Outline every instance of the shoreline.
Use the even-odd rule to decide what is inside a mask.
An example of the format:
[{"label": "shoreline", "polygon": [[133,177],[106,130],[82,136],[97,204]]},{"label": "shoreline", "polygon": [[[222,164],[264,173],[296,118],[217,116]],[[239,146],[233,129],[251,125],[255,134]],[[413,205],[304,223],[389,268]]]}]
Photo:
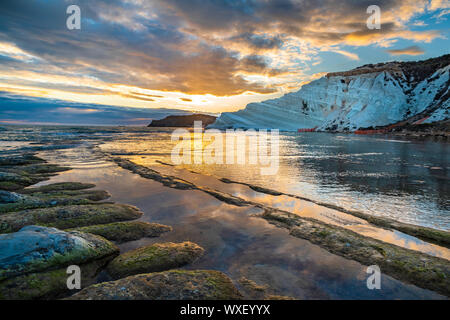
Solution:
[{"label": "shoreline", "polygon": [[[448,291],[449,267],[449,261],[375,240],[362,236],[346,229],[334,226],[312,219],[297,216],[282,210],[276,210],[263,204],[235,196],[210,188],[200,187],[190,181],[174,176],[167,176],[149,168],[143,167],[136,168],[135,164],[103,154],[102,158],[108,162],[112,160],[128,171],[136,173],[146,179],[153,180],[166,187],[184,192],[191,192],[200,191],[220,202],[233,206],[245,208],[255,207],[261,209],[264,213],[253,213],[253,217],[266,221],[281,229],[287,229],[291,237],[304,239],[310,243],[316,245],[330,253],[352,261],[356,261],[364,265],[375,263],[382,265],[385,272],[404,283],[408,283],[450,296]],[[236,183],[244,185],[253,191],[280,197],[283,193],[248,184],[236,182],[226,179],[220,179],[224,183]],[[81,194],[83,198],[77,198],[76,201],[83,200],[88,194],[93,200],[109,196],[98,190],[93,193],[76,193],[77,197]],[[59,172],[57,167],[47,163],[44,167],[48,170],[56,170],[56,172],[45,178],[50,178]],[[73,197],[75,194],[62,190],[62,197]],[[58,206],[65,206],[69,204],[65,202],[56,204]],[[338,235],[338,242],[333,238],[328,238],[333,235]],[[391,225],[383,227],[392,228],[395,221],[391,221]],[[98,148],[93,147],[94,153],[100,152]],[[302,200],[313,202],[309,199],[298,198]],[[338,210],[343,208],[332,207],[331,209]],[[31,212],[39,208],[30,208]],[[108,187],[101,187],[109,192]],[[71,203],[78,206],[82,203]],[[163,165],[168,165],[163,162],[158,162]],[[393,229],[400,229],[398,225]]]},{"label": "shoreline", "polygon": [[[92,190],[96,185],[91,183],[63,182],[38,185],[62,173],[73,169],[52,164],[32,154],[0,158],[1,186],[0,199],[0,300],[51,300],[64,298],[86,300],[118,299],[127,300],[142,299],[142,291],[149,291],[144,299],[158,299],[160,290],[164,290],[166,298],[175,300],[186,299],[241,299],[242,295],[226,275],[218,271],[204,270],[191,272],[178,269],[194,262],[204,254],[204,249],[193,242],[174,243],[164,242],[151,246],[143,246],[133,251],[122,253],[117,244],[145,238],[157,238],[167,232],[172,232],[172,227],[164,225],[137,221],[144,213],[135,206],[106,201],[111,195],[105,190]],[[174,275],[173,284],[169,287],[163,283],[154,283],[151,290],[146,282],[136,283],[138,278],[152,276],[156,279],[168,275],[161,272],[170,272]],[[98,282],[99,273],[106,273],[109,280],[123,280],[128,289],[138,291],[123,296],[123,285],[115,289],[110,288],[113,282]],[[78,270],[80,281],[77,293],[70,287],[68,275],[73,267]],[[193,287],[190,279],[194,276],[196,290],[190,292],[186,289]],[[100,294],[95,291],[101,286],[106,290]]]},{"label": "shoreline", "polygon": [[[137,165],[128,160],[113,158],[116,163],[123,168],[131,171],[145,178],[159,182],[168,187],[183,190],[198,190],[207,193],[221,201],[237,206],[256,206],[267,212],[259,216],[283,227],[289,226],[290,233],[293,234],[292,227],[301,228],[301,226],[313,224],[312,229],[321,229],[318,239],[316,231],[304,233],[300,237],[312,242],[333,253],[366,264],[382,264],[385,268],[385,272],[395,278],[450,296],[450,261],[423,253],[407,249],[391,244],[359,235],[352,231],[309,218],[300,217],[289,212],[266,207],[260,204],[245,200],[220,192],[197,186],[187,181],[171,176],[163,175],[151,169]],[[326,237],[337,232],[346,240],[334,243]],[[358,243],[358,245],[345,246],[348,243]],[[279,215],[268,214],[268,212],[275,212]]]},{"label": "shoreline", "polygon": [[[222,178],[212,175],[207,175],[227,184],[236,184],[246,186],[256,192],[278,197],[279,196],[286,196],[292,198],[297,199],[315,204],[319,206],[331,209],[357,217],[379,227],[391,230],[396,230],[425,241],[433,243],[450,249],[450,232],[445,230],[406,223],[385,217],[371,215],[363,212],[346,209],[342,207],[293,194],[279,191],[243,182],[233,180],[226,178]],[[158,172],[149,168],[145,168],[153,171],[151,175],[145,174],[143,175],[149,178],[162,183],[166,186],[170,186],[197,189],[197,186],[186,180],[181,180],[187,185],[176,185],[169,181],[174,177],[165,178]],[[203,191],[207,192],[223,201],[240,206],[241,205],[255,205],[255,203],[229,195],[223,195],[209,189]],[[122,167],[137,173],[137,170],[133,171],[133,165],[125,161],[133,162],[125,159],[119,160],[111,156],[111,160],[116,162]],[[175,165],[169,164],[159,160],[155,161],[163,166],[176,167]],[[192,170],[186,169],[190,172],[200,175],[204,174]]]}]

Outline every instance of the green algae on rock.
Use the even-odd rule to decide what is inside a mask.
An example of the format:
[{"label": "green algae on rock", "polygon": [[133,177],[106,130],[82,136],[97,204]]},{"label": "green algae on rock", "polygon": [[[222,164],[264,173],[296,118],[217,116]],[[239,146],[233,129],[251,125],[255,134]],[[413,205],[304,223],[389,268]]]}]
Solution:
[{"label": "green algae on rock", "polygon": [[159,243],[139,248],[125,253],[117,257],[108,265],[107,270],[110,275],[115,279],[123,278],[128,276],[142,273],[159,272],[181,267],[191,263],[203,255],[204,249],[197,245],[191,242],[184,242],[182,243]]},{"label": "green algae on rock", "polygon": [[119,253],[119,249],[111,242],[101,237],[95,235],[78,232],[66,232],[53,228],[49,228],[37,226],[27,226],[18,232],[4,235],[0,235],[0,281],[27,274],[58,269],[64,267],[75,264],[79,265],[96,260],[114,256]]},{"label": "green algae on rock", "polygon": [[49,164],[45,163],[43,164],[33,164],[22,166],[18,169],[20,172],[24,172],[31,175],[47,174],[51,174],[58,173],[70,170],[72,169],[68,167],[63,167],[59,165],[55,164]]},{"label": "green algae on rock", "polygon": [[190,182],[176,177],[163,174],[156,171],[152,169],[136,164],[129,160],[117,158],[112,158],[112,161],[115,161],[118,165],[124,169],[128,170],[139,175],[144,178],[153,180],[161,183],[165,186],[175,189],[184,190],[199,190],[204,192],[210,195],[223,202],[233,205],[241,207],[251,205],[252,203],[241,198],[222,192],[209,188],[205,187],[201,187],[194,184]]},{"label": "green algae on rock", "polygon": [[224,183],[231,184],[237,184],[244,185],[257,192],[258,192],[274,196],[282,196],[282,195],[309,202],[331,209],[335,210],[363,219],[376,226],[388,229],[398,230],[404,233],[418,238],[423,240],[450,248],[450,232],[410,224],[398,221],[385,217],[375,216],[357,211],[350,210],[334,205],[299,196],[294,194],[284,193],[274,190],[243,182],[235,181],[225,178],[220,178],[219,180]]},{"label": "green algae on rock", "polygon": [[244,295],[245,299],[254,300],[264,300],[267,295],[267,292],[269,288],[267,285],[260,285],[258,284],[254,281],[244,277],[241,277],[238,281],[240,291]]},{"label": "green algae on rock", "polygon": [[2,204],[21,203],[26,201],[29,197],[24,195],[12,192],[1,190],[0,191],[0,205]]},{"label": "green algae on rock", "polygon": [[10,191],[17,191],[29,186],[48,179],[50,177],[60,172],[71,170],[71,168],[53,164],[49,164],[44,160],[35,156],[30,154],[22,155],[7,157],[0,157],[0,189]]},{"label": "green algae on rock", "polygon": [[[29,195],[20,193],[22,197],[16,197],[17,201],[13,202],[3,203],[0,200],[0,214],[1,214],[29,209],[46,208],[60,206],[90,204],[107,199],[111,196],[108,192],[100,190],[82,190],[80,191],[59,191],[47,193],[32,193]],[[7,191],[1,191],[6,197]],[[8,193],[11,195],[14,193]]]},{"label": "green algae on rock", "polygon": [[38,187],[28,188],[21,191],[22,194],[46,193],[52,192],[63,191],[76,191],[88,189],[91,189],[95,187],[95,184],[91,184],[75,182],[60,182],[62,183],[58,183],[50,184]]},{"label": "green algae on rock", "polygon": [[415,251],[403,248],[371,238],[365,237],[354,232],[337,226],[330,225],[311,219],[306,219],[290,213],[278,211],[267,211],[260,216],[277,225],[290,229],[290,235],[304,239],[316,244],[330,252],[341,256],[345,258],[357,261],[365,265],[377,265],[381,268],[382,272],[400,280],[405,281],[426,289],[450,296],[450,261]]},{"label": "green algae on rock", "polygon": [[70,168],[57,166],[58,165],[39,164],[41,165],[34,165],[14,167],[0,167],[0,189],[11,191],[17,191],[25,188],[32,185],[49,179],[49,177],[53,176],[57,173],[65,171],[72,170]]},{"label": "green algae on rock", "polygon": [[118,204],[93,204],[89,205],[72,205],[57,207],[39,209],[27,210],[0,215],[0,233],[9,233],[17,231],[28,225],[38,225],[50,227],[55,227],[61,229],[67,229],[94,225],[105,224],[116,222],[134,220],[140,218],[143,214],[140,210],[133,206]]},{"label": "green algae on rock", "polygon": [[396,221],[388,218],[357,214],[352,214],[358,217],[366,220],[374,225],[384,228],[393,229],[400,231],[404,233],[418,238],[423,240],[450,248],[450,232],[421,226],[413,225],[401,222]]},{"label": "green algae on rock", "polygon": [[34,164],[45,163],[46,161],[40,158],[39,158],[32,154],[23,154],[25,155],[12,156],[4,157],[0,157],[0,166],[18,166]]},{"label": "green algae on rock", "polygon": [[167,232],[171,231],[173,229],[169,226],[153,223],[133,221],[131,222],[123,222],[100,225],[89,226],[75,229],[77,231],[99,235],[107,239],[118,243],[122,243],[130,241],[138,240],[145,237],[158,237]]},{"label": "green algae on rock", "polygon": [[27,175],[21,175],[17,173],[12,172],[0,171],[0,189],[8,191],[16,191],[24,188],[25,187],[41,181],[43,180],[38,179],[33,179]]},{"label": "green algae on rock", "polygon": [[100,201],[108,199],[111,195],[107,191],[101,190],[60,190],[62,191],[44,192],[37,192],[30,194],[34,197],[36,197],[46,201],[53,200],[62,200],[66,199],[77,200],[81,200]]},{"label": "green algae on rock", "polygon": [[242,296],[233,284],[230,278],[218,271],[196,271],[175,270],[159,273],[142,274],[110,282],[103,283],[91,286],[68,298],[68,300],[240,300]]},{"label": "green algae on rock", "polygon": [[[26,274],[5,280],[0,282],[0,300],[28,300],[59,299],[69,296],[75,292],[67,289],[67,268],[58,269],[40,272]],[[97,277],[100,272],[114,256],[110,256],[79,265],[81,273],[81,286],[84,288],[96,283]]]}]

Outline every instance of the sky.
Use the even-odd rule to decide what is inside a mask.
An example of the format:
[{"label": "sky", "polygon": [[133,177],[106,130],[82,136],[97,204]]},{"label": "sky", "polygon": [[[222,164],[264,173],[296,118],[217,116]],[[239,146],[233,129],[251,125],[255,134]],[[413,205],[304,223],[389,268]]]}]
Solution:
[{"label": "sky", "polygon": [[[330,72],[345,71],[365,64],[392,61],[422,60],[449,53],[450,21],[450,0],[196,0],[0,0],[0,123],[14,122],[22,116],[24,121],[30,121],[39,106],[44,110],[68,103],[70,109],[57,109],[80,115],[103,111],[110,108],[127,112],[132,108],[143,111],[163,108],[174,109],[215,113],[242,109],[249,103],[275,98],[289,92],[297,91],[301,86]],[[66,24],[68,18],[67,7],[74,4],[80,8],[81,29],[69,30]],[[367,7],[377,5],[381,10],[381,28],[370,30],[367,25]],[[28,119],[24,113],[25,101],[29,103]]]}]

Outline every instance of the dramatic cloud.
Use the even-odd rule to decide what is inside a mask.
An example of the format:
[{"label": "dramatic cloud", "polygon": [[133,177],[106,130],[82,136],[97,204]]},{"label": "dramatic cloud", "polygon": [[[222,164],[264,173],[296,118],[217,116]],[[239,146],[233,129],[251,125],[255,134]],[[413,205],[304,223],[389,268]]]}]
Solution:
[{"label": "dramatic cloud", "polygon": [[30,124],[68,124],[93,125],[97,124],[106,125],[147,125],[154,119],[161,119],[169,115],[183,115],[189,113],[178,110],[162,109],[128,108],[109,106],[103,106],[91,104],[70,103],[63,101],[43,99],[44,98],[24,98],[0,92],[0,124],[9,124],[13,123]]},{"label": "dramatic cloud", "polygon": [[[158,0],[54,0],[40,1],[18,0],[2,0],[0,4],[0,89],[14,93],[83,102],[132,106],[146,106],[189,107],[195,105],[205,108],[210,104],[219,102],[230,107],[237,102],[233,97],[240,97],[238,108],[245,102],[260,100],[294,90],[314,76],[313,68],[327,61],[321,57],[325,51],[349,61],[358,62],[364,59],[355,50],[366,46],[389,48],[398,41],[429,43],[444,36],[441,32],[416,19],[426,14],[444,15],[449,6],[445,0],[376,0],[382,11],[382,26],[380,30],[368,30],[367,25],[367,7],[373,4],[372,0]],[[69,4],[80,5],[82,17],[81,30],[67,30],[66,25],[66,9]],[[412,46],[399,55],[419,53],[418,47]],[[221,97],[229,97],[228,104],[222,103]],[[393,55],[402,50],[388,50]],[[411,29],[409,25],[423,29]]]}]

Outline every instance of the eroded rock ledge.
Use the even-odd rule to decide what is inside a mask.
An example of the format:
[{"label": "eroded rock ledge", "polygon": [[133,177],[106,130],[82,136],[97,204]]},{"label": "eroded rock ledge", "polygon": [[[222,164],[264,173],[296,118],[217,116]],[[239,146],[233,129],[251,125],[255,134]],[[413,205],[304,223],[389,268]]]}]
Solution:
[{"label": "eroded rock ledge", "polygon": [[75,232],[66,232],[55,229],[36,226],[28,226],[13,234],[0,235],[0,299],[21,299],[54,298],[68,292],[66,281],[67,277],[66,268],[71,265],[79,265],[82,271],[84,285],[88,285],[93,282],[100,268],[119,254],[119,249],[112,243],[100,237],[90,234]]},{"label": "eroded rock ledge", "polygon": [[133,276],[116,281],[97,284],[85,289],[71,297],[67,300],[237,300],[243,298],[232,282],[225,274],[217,271],[195,271],[175,270],[167,272],[144,274]]},{"label": "eroded rock ledge", "polygon": [[393,229],[429,242],[444,246],[450,249],[450,232],[409,224],[397,221],[384,217],[378,217],[357,211],[348,210],[344,208],[292,194],[284,193],[250,184],[231,180],[226,178],[221,178],[220,181],[230,184],[239,184],[247,186],[257,192],[263,193],[275,196],[280,196],[282,195],[309,202],[345,213],[352,215],[359,218],[363,219],[376,226],[388,229]]},{"label": "eroded rock ledge", "polygon": [[[293,236],[305,239],[324,248],[330,252],[361,263],[365,265],[379,265],[384,273],[398,279],[445,295],[450,297],[450,261],[400,247],[360,235],[349,230],[321,222],[317,220],[298,216],[288,212],[282,211],[226,194],[199,187],[183,179],[183,185],[190,185],[187,189],[204,191],[227,203],[242,206],[252,205],[264,209],[265,213],[259,216],[280,227],[288,228]],[[176,184],[169,182],[179,180],[178,178],[161,174],[156,171],[136,164],[128,160],[115,158],[114,160],[120,166],[144,177],[158,181],[171,188],[178,188]],[[425,232],[426,228],[416,227],[416,232],[421,235],[425,233],[434,240],[441,239],[448,239],[448,233],[437,231],[433,233]],[[394,221],[378,220],[365,216],[366,220],[374,224],[387,228],[394,228]],[[407,224],[398,223],[397,227],[412,233],[414,229],[409,229]],[[255,187],[254,191],[276,193],[266,189]],[[328,207],[336,209],[333,205]]]},{"label": "eroded rock ledge", "polygon": [[352,231],[336,226],[329,225],[312,219],[303,218],[287,212],[268,210],[261,217],[278,226],[289,229],[292,236],[307,240],[333,253],[348,259],[354,260],[366,265],[377,265],[381,268],[382,272],[400,280],[443,294],[450,297],[450,261],[403,248],[371,238],[364,237]]},{"label": "eroded rock ledge", "polygon": [[[191,263],[201,256],[205,250],[192,242],[179,243],[161,243],[136,249],[120,256],[112,264],[108,265],[119,253],[119,249],[110,240],[119,243],[136,240],[146,237],[160,237],[163,233],[171,231],[172,227],[154,223],[131,221],[141,217],[143,213],[136,207],[120,204],[97,202],[109,198],[109,192],[98,190],[90,190],[96,185],[73,182],[66,182],[25,189],[32,184],[48,179],[51,174],[70,169],[48,164],[31,154],[17,157],[0,157],[0,300],[35,299],[50,299],[63,298],[74,293],[67,288],[67,266],[72,265],[80,266],[82,287],[87,288],[85,292],[95,292],[94,296],[76,295],[82,299],[113,299],[117,297],[129,299],[178,299],[182,298],[215,299],[236,299],[241,297],[231,280],[223,274],[215,271],[172,271],[160,274],[137,276],[131,281],[121,280],[118,295],[107,290],[99,293],[98,288],[111,288],[110,283],[105,283],[92,287],[88,287],[99,281],[98,274],[107,268],[115,278],[119,278],[144,272],[165,271]],[[49,227],[56,227],[65,231]]]},{"label": "eroded rock ledge", "polygon": [[109,264],[107,270],[111,276],[115,279],[123,278],[132,275],[144,273],[158,272],[182,267],[195,261],[204,254],[204,249],[192,242],[186,242],[182,243],[159,243],[152,245],[139,248],[120,255]]}]

